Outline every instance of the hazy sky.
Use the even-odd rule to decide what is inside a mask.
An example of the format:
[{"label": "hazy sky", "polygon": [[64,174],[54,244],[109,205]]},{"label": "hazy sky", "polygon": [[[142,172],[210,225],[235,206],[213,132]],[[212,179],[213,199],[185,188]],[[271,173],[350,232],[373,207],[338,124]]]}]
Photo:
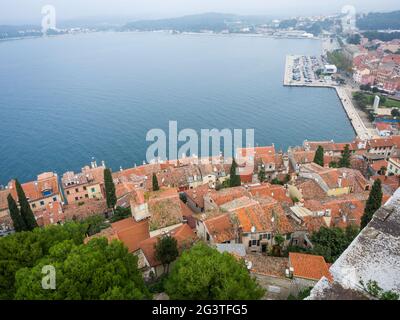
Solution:
[{"label": "hazy sky", "polygon": [[42,5],[51,4],[56,7],[58,20],[62,20],[78,18],[102,16],[122,16],[140,18],[152,18],[169,17],[195,13],[212,12],[218,12],[244,14],[277,15],[298,15],[339,12],[342,7],[348,4],[353,5],[360,11],[387,11],[400,9],[400,0],[394,0],[280,0],[0,0],[0,24],[13,23],[40,23],[41,17],[40,13]]}]

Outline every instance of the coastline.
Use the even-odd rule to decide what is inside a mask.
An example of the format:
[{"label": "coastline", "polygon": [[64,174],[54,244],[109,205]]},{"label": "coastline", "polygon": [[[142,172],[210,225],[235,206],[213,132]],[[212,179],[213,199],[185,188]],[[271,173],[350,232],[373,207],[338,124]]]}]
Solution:
[{"label": "coastline", "polygon": [[279,39],[308,40],[312,40],[323,41],[324,38],[317,37],[309,38],[305,37],[283,36],[276,36],[268,34],[256,33],[232,33],[210,32],[182,32],[174,33],[170,30],[160,30],[150,31],[130,30],[125,31],[109,30],[106,31],[102,30],[100,31],[82,32],[72,33],[68,33],[56,35],[43,36],[43,35],[38,36],[16,37],[4,38],[0,38],[0,42],[35,39],[48,38],[63,36],[68,36],[79,35],[91,33],[128,33],[138,34],[153,33],[161,33],[178,36],[181,35],[211,36],[234,37],[253,37],[260,38]]}]

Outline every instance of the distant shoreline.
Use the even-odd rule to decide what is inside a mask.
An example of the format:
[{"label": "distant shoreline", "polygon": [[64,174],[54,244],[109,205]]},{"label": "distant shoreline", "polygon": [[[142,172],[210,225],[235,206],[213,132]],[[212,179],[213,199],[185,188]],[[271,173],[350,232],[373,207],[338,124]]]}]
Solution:
[{"label": "distant shoreline", "polygon": [[122,31],[111,30],[107,31],[97,31],[89,32],[69,33],[57,35],[39,36],[15,37],[5,38],[1,38],[0,41],[1,42],[37,39],[47,38],[51,38],[63,36],[71,36],[87,34],[102,33],[131,33],[135,34],[150,33],[161,33],[178,36],[181,35],[212,36],[233,37],[245,37],[266,38],[273,39],[306,40],[317,40],[322,41],[325,39],[318,37],[309,38],[305,37],[279,36],[269,35],[270,34],[250,33],[241,33],[201,32],[185,32],[171,33],[174,31],[168,30],[144,31],[137,30],[127,31]]}]

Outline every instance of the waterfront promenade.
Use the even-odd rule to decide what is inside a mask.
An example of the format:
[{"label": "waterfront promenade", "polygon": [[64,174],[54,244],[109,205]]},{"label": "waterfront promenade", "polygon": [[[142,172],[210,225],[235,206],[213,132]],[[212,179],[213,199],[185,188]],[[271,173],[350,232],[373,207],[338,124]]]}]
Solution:
[{"label": "waterfront promenade", "polygon": [[364,140],[369,139],[377,135],[374,130],[368,129],[362,120],[355,107],[352,101],[351,96],[351,90],[345,86],[337,85],[336,82],[328,80],[320,81],[305,82],[303,79],[298,81],[293,80],[293,72],[294,60],[299,56],[288,55],[286,58],[285,70],[284,79],[284,86],[311,87],[331,88],[335,89],[336,92],[347,115],[358,137]]}]

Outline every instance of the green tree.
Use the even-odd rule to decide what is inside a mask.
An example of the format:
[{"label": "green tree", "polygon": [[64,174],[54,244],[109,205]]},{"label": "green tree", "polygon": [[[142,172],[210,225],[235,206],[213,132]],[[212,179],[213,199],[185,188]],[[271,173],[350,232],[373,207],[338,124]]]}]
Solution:
[{"label": "green tree", "polygon": [[381,207],[382,203],[382,198],[383,196],[381,183],[380,179],[376,179],[374,183],[370,192],[366,205],[364,212],[364,214],[361,219],[361,229],[363,229],[371,220],[376,211]]},{"label": "green tree", "polygon": [[152,180],[152,187],[153,191],[157,191],[161,189],[160,188],[159,186],[157,177],[155,173],[153,173]]},{"label": "green tree", "polygon": [[126,208],[121,207],[117,207],[113,215],[109,220],[112,223],[122,220],[127,218],[132,217],[131,209],[130,207]]},{"label": "green tree", "polygon": [[275,245],[273,245],[271,253],[273,257],[274,256],[278,257],[282,256],[282,246],[284,243],[285,239],[282,235],[278,234],[277,233],[274,237]]},{"label": "green tree", "polygon": [[347,42],[350,44],[359,45],[361,40],[361,35],[359,34],[353,34],[355,35],[351,35],[347,37]]},{"label": "green tree", "polygon": [[266,176],[265,167],[263,164],[259,170],[258,174],[258,178],[260,182],[264,182],[266,180]]},{"label": "green tree", "polygon": [[315,154],[314,160],[313,162],[323,167],[324,165],[324,150],[322,146],[318,146],[318,147]]},{"label": "green tree", "polygon": [[400,111],[398,109],[394,108],[395,109],[392,109],[391,113],[392,117],[400,117]]},{"label": "green tree", "polygon": [[25,223],[26,229],[27,230],[32,230],[37,227],[38,227],[35,217],[27,199],[25,194],[21,185],[17,179],[15,179],[15,183],[20,209],[21,216]]},{"label": "green tree", "polygon": [[8,206],[11,218],[12,218],[14,228],[16,232],[19,232],[27,230],[27,228],[18,208],[18,207],[14,199],[10,193],[7,198]]},{"label": "green tree", "polygon": [[28,232],[19,232],[0,239],[0,299],[13,299],[15,292],[15,275],[18,270],[24,268],[33,268],[37,262],[49,253],[50,248],[56,244],[66,240],[70,240],[77,244],[82,244],[84,238],[87,225],[78,223],[67,223],[63,225],[54,225],[43,228],[36,228],[32,231]]},{"label": "green tree", "polygon": [[186,193],[182,192],[180,194],[179,192],[179,197],[182,202],[186,204],[188,200],[187,197]]},{"label": "green tree", "polygon": [[329,163],[329,167],[332,168],[338,168],[338,163],[334,161],[332,161]]},{"label": "green tree", "polygon": [[227,253],[220,253],[216,250],[202,243],[198,243],[188,251],[184,252],[173,267],[169,277],[164,285],[167,293],[171,299],[182,300],[251,300],[259,299],[263,296],[264,291],[250,275],[243,260],[238,261],[231,255]]},{"label": "green tree", "polygon": [[283,182],[277,178],[273,178],[275,179],[272,179],[271,184],[276,185],[284,185],[284,182]]},{"label": "green tree", "polygon": [[291,294],[289,296],[287,299],[288,300],[303,300],[309,296],[313,287],[307,287],[300,291],[299,292],[297,296],[295,296]]},{"label": "green tree", "polygon": [[94,235],[109,227],[110,226],[109,224],[105,222],[105,220],[104,216],[100,215],[95,215],[97,216],[93,216],[86,218],[82,223],[86,224],[87,226],[86,233],[89,237],[90,236]]},{"label": "green tree", "polygon": [[323,256],[327,262],[334,262],[343,252],[347,248],[357,235],[359,231],[355,226],[349,226],[345,230],[336,227],[332,228],[323,227],[318,230],[320,231],[314,232],[311,236],[311,241],[314,246],[311,253]]},{"label": "green tree", "polygon": [[238,166],[235,160],[236,159],[233,159],[232,164],[230,170],[230,177],[229,181],[230,185],[228,186],[233,187],[239,186],[241,185],[241,181],[240,177],[237,173],[237,170]]},{"label": "green tree", "polygon": [[107,168],[105,169],[104,170],[104,181],[106,196],[107,204],[108,208],[114,208],[116,204],[117,200],[115,189],[115,186],[112,177],[111,170]]},{"label": "green tree", "polygon": [[343,168],[344,167],[349,168],[350,166],[350,162],[351,154],[349,149],[349,145],[347,143],[346,145],[343,152],[338,164],[339,168]]},{"label": "green tree", "polygon": [[162,263],[164,268],[164,272],[169,272],[169,266],[179,255],[177,240],[174,238],[170,236],[165,236],[158,240],[158,242],[155,249],[156,249],[155,253],[156,259]]},{"label": "green tree", "polygon": [[[106,238],[96,238],[85,244],[77,245],[69,240],[59,243],[50,248],[49,254],[33,267],[20,269],[16,274],[16,288],[15,299],[40,300],[120,300],[124,299],[128,300],[149,299],[150,295],[144,283],[142,276],[137,267],[137,257],[129,253],[127,248],[120,242],[115,240],[109,244]],[[51,265],[55,267],[56,273],[56,290],[46,290],[42,288],[41,283],[43,277],[42,270],[43,265]]]}]

